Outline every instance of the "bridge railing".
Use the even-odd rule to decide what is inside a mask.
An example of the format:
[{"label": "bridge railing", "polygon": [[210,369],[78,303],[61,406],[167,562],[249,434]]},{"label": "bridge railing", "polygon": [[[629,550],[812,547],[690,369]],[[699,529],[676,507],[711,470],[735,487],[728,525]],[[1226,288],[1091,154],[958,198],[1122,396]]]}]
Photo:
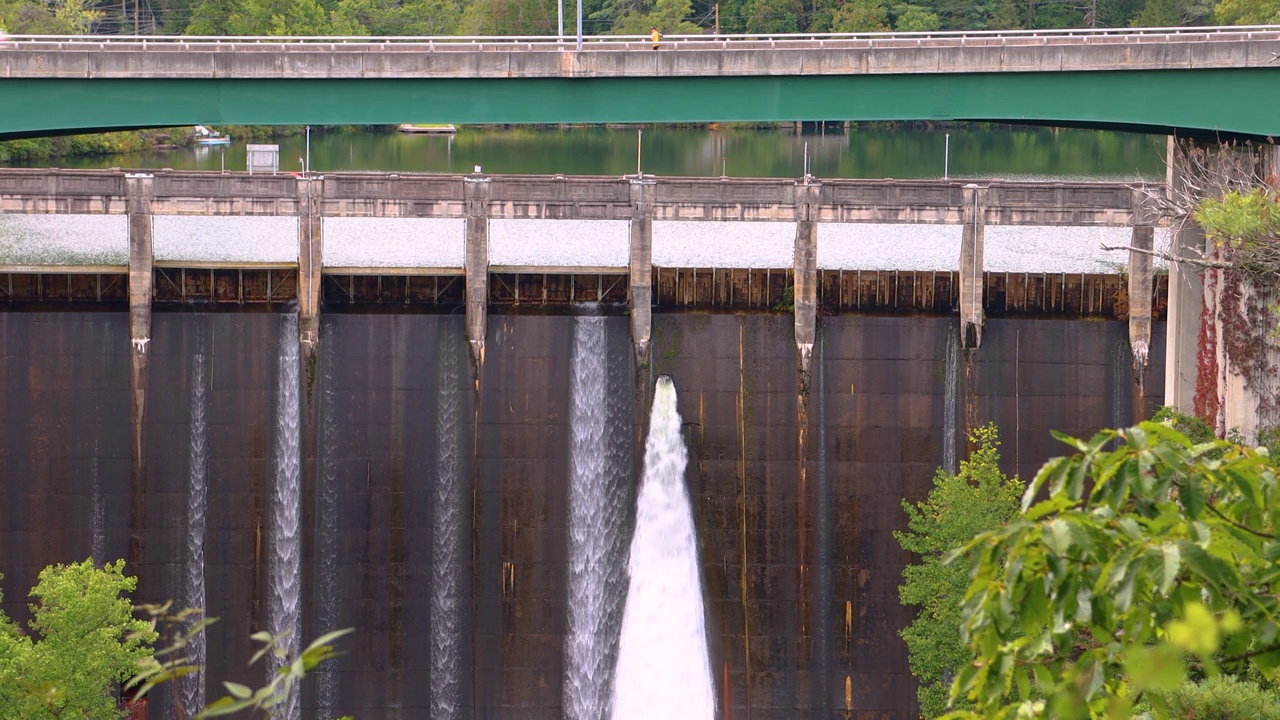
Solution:
[{"label": "bridge railing", "polygon": [[[1017,46],[1034,45],[1203,42],[1280,39],[1280,25],[1253,26],[956,31],[857,33],[707,34],[663,36],[662,43],[668,47],[695,49],[824,48],[883,48],[969,46]],[[337,51],[399,50],[404,51],[465,50],[474,51],[567,51],[575,48],[575,36],[294,36],[40,35],[10,35],[0,41],[0,49],[129,51],[218,50],[230,52],[257,49],[314,51],[318,49]],[[651,41],[648,35],[599,35],[582,37],[584,51],[612,51],[649,48]]]}]

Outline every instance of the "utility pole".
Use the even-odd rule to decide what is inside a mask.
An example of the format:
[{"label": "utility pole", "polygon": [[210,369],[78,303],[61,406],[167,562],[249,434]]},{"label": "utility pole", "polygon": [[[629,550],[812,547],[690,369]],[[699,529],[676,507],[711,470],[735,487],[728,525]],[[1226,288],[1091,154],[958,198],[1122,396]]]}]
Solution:
[{"label": "utility pole", "polygon": [[719,4],[717,2],[714,6],[714,33],[718,35],[720,31]]}]

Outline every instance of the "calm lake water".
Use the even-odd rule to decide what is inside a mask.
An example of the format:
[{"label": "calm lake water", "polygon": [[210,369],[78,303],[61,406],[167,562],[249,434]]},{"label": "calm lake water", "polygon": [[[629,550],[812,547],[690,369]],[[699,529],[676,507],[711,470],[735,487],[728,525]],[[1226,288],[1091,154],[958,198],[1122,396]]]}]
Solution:
[{"label": "calm lake water", "polygon": [[[384,171],[469,173],[479,164],[487,174],[621,175],[636,173],[638,134],[643,131],[639,160],[645,173],[673,176],[801,177],[807,149],[812,174],[819,178],[931,178],[943,176],[948,131],[950,135],[949,170],[952,177],[1123,180],[1163,178],[1164,137],[1091,130],[985,126],[939,129],[859,127],[800,133],[797,129],[652,127],[462,127],[456,135],[405,135],[390,129],[312,131],[310,146],[312,169],[318,172],[347,171]],[[237,141],[228,146],[184,148],[165,152],[61,159],[33,164],[70,168],[245,169],[245,142]],[[299,135],[265,141],[280,144],[281,172],[298,172],[306,152],[305,138]]]}]

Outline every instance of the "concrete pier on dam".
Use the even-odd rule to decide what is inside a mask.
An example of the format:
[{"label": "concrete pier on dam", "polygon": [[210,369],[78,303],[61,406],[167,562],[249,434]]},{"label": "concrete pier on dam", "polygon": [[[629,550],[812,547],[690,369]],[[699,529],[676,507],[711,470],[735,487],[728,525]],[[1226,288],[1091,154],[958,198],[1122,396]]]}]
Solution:
[{"label": "concrete pier on dam", "polygon": [[[141,580],[134,599],[197,603],[222,620],[208,629],[204,661],[216,674],[153,699],[153,713],[198,690],[216,698],[222,680],[259,684],[264,669],[247,667],[249,634],[275,622],[292,586],[300,603],[284,620],[306,639],[338,627],[358,629],[301,694],[301,717],[584,718],[609,694],[621,623],[618,574],[582,575],[583,537],[598,537],[605,568],[624,568],[654,378],[668,372],[677,387],[717,709],[720,718],[916,718],[915,687],[897,631],[913,617],[896,595],[907,556],[891,536],[905,521],[901,501],[923,498],[938,467],[954,470],[966,454],[966,431],[991,420],[1000,426],[1004,468],[1029,478],[1048,457],[1063,452],[1048,430],[1084,435],[1146,417],[1163,402],[1168,281],[1146,251],[1165,241],[1140,185],[1108,183],[443,176],[339,174],[310,177],[160,172],[0,170],[0,464],[0,543],[5,559],[4,612],[25,621],[24,592],[48,563],[124,557]],[[586,594],[613,611],[586,631],[568,613]],[[586,512],[581,492],[609,511]]]}]

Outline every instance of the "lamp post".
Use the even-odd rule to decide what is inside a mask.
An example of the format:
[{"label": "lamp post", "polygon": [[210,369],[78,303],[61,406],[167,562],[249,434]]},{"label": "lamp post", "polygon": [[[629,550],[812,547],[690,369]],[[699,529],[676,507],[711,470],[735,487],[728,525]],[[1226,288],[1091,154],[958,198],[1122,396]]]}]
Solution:
[{"label": "lamp post", "polygon": [[576,16],[577,26],[576,49],[578,52],[582,52],[583,34],[583,11],[582,0],[577,0],[577,12]]},{"label": "lamp post", "polygon": [[949,179],[949,131],[944,136],[945,140],[944,151],[944,179]]},{"label": "lamp post", "polygon": [[306,136],[305,143],[305,157],[304,172],[309,178],[309,172],[311,167],[310,156],[310,138],[309,140],[310,129],[309,125],[305,125],[305,132]]}]

